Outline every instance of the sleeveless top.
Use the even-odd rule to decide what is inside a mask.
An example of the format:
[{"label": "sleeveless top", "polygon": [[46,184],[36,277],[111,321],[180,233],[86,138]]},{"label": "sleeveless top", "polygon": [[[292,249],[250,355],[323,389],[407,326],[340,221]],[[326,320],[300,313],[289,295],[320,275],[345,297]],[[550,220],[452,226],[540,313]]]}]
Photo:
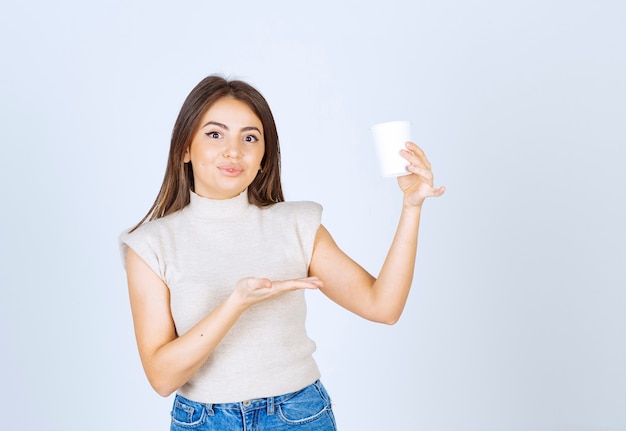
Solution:
[{"label": "sleeveless top", "polygon": [[[144,224],[131,233],[124,232],[120,237],[122,257],[125,264],[128,247],[132,248],[164,282],[170,290],[170,306],[178,336],[182,335],[225,300],[239,279],[251,276],[279,280],[307,277],[315,236],[320,225],[322,206],[313,202],[283,202],[262,208],[250,204],[245,191],[235,198],[223,200],[206,199],[191,192],[191,201],[186,207],[170,215]],[[254,305],[245,311],[207,360],[189,381],[178,390],[179,394],[194,401],[206,403],[234,402],[294,392],[316,381],[321,376],[312,355],[316,345],[307,335],[305,327],[306,308],[304,291],[298,290]]]}]

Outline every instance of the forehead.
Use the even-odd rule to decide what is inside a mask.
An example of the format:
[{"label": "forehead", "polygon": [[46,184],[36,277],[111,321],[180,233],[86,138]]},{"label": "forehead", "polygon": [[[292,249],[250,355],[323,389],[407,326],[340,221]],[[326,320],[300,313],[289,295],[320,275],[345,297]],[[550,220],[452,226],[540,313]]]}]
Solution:
[{"label": "forehead", "polygon": [[209,121],[216,121],[226,125],[240,126],[244,127],[251,126],[255,126],[262,129],[262,123],[260,119],[248,104],[232,97],[224,97],[219,99],[208,108],[202,117],[202,125]]}]

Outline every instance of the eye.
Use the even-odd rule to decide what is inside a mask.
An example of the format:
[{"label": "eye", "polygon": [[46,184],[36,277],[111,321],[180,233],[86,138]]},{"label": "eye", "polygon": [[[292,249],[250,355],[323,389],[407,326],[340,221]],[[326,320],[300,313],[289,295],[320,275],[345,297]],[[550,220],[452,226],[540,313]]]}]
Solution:
[{"label": "eye", "polygon": [[259,141],[259,140],[260,139],[253,135],[247,135],[244,137],[244,141],[249,143],[253,143]]},{"label": "eye", "polygon": [[210,132],[204,133],[208,136],[213,139],[218,139],[222,137],[221,133],[220,133],[216,131],[212,131]]}]

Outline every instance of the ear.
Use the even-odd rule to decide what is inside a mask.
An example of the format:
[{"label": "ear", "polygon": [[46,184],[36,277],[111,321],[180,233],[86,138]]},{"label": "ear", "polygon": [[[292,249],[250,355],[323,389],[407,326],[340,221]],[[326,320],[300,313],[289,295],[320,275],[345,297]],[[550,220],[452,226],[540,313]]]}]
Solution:
[{"label": "ear", "polygon": [[184,158],[183,159],[184,163],[189,163],[191,160],[190,151],[189,147],[187,147],[184,154]]}]

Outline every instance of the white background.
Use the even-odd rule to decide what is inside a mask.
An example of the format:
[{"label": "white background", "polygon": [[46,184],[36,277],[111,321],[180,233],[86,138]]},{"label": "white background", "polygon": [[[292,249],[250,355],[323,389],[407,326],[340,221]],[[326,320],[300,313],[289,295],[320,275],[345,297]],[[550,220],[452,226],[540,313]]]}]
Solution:
[{"label": "white background", "polygon": [[0,10],[0,197],[0,368],[2,429],[73,430],[165,430],[172,399],[161,399],[148,385],[137,356],[123,270],[117,248],[117,235],[145,215],[161,184],[173,121],[187,93],[202,77],[215,72],[249,81],[265,95],[273,109],[281,137],[286,197],[290,200],[316,200],[325,206],[323,221],[342,248],[374,274],[379,270],[394,230],[402,199],[394,179],[380,178],[368,127],[375,122],[400,119],[413,121],[413,139],[425,149],[434,166],[437,184],[449,188],[444,197],[425,203],[415,283],[401,322],[390,327],[363,321],[316,294],[309,295],[309,331],[318,344],[317,359],[334,402],[340,430],[510,430],[626,431],[626,260],[625,159],[626,131],[626,4],[621,1],[486,1],[241,1],[95,1],[60,0],[5,2]]}]

